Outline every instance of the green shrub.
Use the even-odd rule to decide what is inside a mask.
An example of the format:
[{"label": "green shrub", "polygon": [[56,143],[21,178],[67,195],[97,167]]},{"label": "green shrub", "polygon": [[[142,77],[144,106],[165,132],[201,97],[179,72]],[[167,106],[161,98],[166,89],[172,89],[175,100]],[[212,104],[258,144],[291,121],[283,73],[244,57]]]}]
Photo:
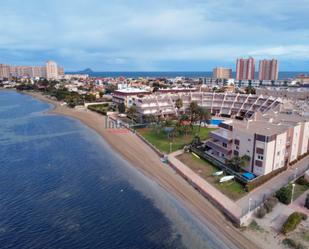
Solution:
[{"label": "green shrub", "polygon": [[282,233],[285,234],[290,233],[288,232],[294,231],[301,222],[302,220],[306,220],[307,219],[307,215],[299,212],[295,212],[291,214],[285,222],[282,227]]},{"label": "green shrub", "polygon": [[309,195],[308,193],[306,199],[305,204],[305,206],[308,210],[309,208]]},{"label": "green shrub", "polygon": [[266,215],[267,211],[264,207],[263,205],[262,207],[261,207],[257,210],[256,217],[261,219],[262,218]]},{"label": "green shrub", "polygon": [[293,239],[287,238],[283,240],[282,243],[287,246],[291,248],[296,248],[297,246],[297,244]]},{"label": "green shrub", "polygon": [[276,205],[278,203],[278,199],[275,197],[270,197],[269,200],[268,198],[264,204],[264,208],[265,207],[267,213],[270,213]]},{"label": "green shrub", "polygon": [[308,247],[306,247],[300,243],[297,243],[295,240],[288,238],[285,239],[281,242],[286,246],[290,248],[299,249],[305,249]]},{"label": "green shrub", "polygon": [[296,182],[297,184],[302,185],[309,185],[309,183],[305,180],[304,176],[301,177],[296,180]]},{"label": "green shrub", "polygon": [[290,204],[292,196],[292,184],[291,184],[287,185],[288,186],[282,188],[276,192],[276,196],[280,202],[281,202],[287,205]]}]

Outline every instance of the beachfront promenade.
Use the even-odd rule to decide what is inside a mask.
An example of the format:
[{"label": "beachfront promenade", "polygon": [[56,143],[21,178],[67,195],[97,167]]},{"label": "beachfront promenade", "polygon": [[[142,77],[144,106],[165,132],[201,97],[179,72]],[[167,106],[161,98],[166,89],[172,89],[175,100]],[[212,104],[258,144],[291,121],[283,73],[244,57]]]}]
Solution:
[{"label": "beachfront promenade", "polygon": [[218,208],[236,223],[244,226],[252,216],[253,212],[269,197],[281,188],[302,175],[309,167],[309,155],[298,162],[292,167],[273,178],[235,202],[230,199],[188,167],[181,162],[176,157],[184,152],[180,150],[169,154],[168,158],[176,171],[181,175],[203,195],[213,203]]}]

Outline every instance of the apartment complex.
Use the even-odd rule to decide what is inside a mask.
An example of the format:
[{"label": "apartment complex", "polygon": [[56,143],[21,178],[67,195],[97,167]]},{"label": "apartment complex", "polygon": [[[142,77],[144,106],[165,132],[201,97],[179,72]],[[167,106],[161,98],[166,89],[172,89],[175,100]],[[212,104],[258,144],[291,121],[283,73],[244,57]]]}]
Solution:
[{"label": "apartment complex", "polygon": [[[212,114],[216,115],[220,115],[228,117],[251,117],[256,111],[265,112],[276,107],[281,103],[281,99],[270,97],[265,97],[261,95],[253,95],[229,93],[199,92],[191,92],[189,93],[157,94],[153,94],[142,97],[134,98],[133,103],[136,107],[138,112],[141,116],[145,115],[168,116],[176,115],[178,111],[185,111],[188,109],[191,102],[196,101],[198,105],[209,109]],[[179,110],[177,108],[175,103],[177,99],[182,99],[183,107]]]},{"label": "apartment complex", "polygon": [[261,94],[265,96],[271,96],[276,97],[285,98],[293,100],[309,100],[309,89],[307,88],[302,87],[300,88],[294,87],[296,88],[290,87],[265,87],[261,88],[257,88],[256,90],[256,94]]},{"label": "apartment complex", "polygon": [[4,79],[6,78],[8,79],[12,77],[16,77],[20,78],[23,77],[38,78],[57,79],[58,77],[59,76],[64,75],[64,71],[62,67],[60,67],[55,63],[57,62],[49,61],[43,66],[13,66],[4,64],[0,64],[0,79]]},{"label": "apartment complex", "polygon": [[242,156],[246,155],[250,158],[249,163],[245,170],[258,176],[268,174],[275,170],[286,167],[303,155],[309,152],[309,119],[295,113],[285,112],[271,110],[263,114],[258,111],[251,120],[245,121],[239,121],[235,120],[226,122],[221,124],[219,129],[210,133],[210,138],[206,143],[206,153],[223,162],[225,162],[235,156]]},{"label": "apartment complex", "polygon": [[220,67],[217,67],[213,69],[213,73],[212,77],[215,79],[228,79],[232,78],[232,69]]},{"label": "apartment complex", "polygon": [[236,70],[236,80],[253,80],[255,76],[255,62],[254,58],[251,57],[247,59],[241,58],[237,59]]},{"label": "apartment complex", "polygon": [[263,59],[265,60],[261,60],[259,64],[259,80],[267,80],[274,81],[278,80],[278,61],[274,59],[270,60]]}]

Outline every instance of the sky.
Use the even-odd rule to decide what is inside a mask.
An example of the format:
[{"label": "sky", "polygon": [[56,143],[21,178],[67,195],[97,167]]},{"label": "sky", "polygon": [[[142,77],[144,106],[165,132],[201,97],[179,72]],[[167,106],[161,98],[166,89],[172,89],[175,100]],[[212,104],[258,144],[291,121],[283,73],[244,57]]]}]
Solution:
[{"label": "sky", "polygon": [[264,58],[278,58],[280,71],[309,71],[309,0],[150,0],[5,0],[0,0],[0,7],[0,63],[19,65],[41,65],[50,59],[54,60],[68,71],[90,68],[96,71],[210,71],[213,67],[220,66],[235,68],[235,62],[238,57],[246,57],[251,56],[258,60]]}]

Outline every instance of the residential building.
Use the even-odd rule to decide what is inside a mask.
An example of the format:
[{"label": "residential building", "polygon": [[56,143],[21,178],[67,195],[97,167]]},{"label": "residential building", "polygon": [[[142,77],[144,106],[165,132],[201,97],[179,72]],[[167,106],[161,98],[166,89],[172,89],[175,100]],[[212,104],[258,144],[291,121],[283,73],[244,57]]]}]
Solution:
[{"label": "residential building", "polygon": [[53,79],[57,79],[59,76],[64,75],[64,71],[62,67],[57,66],[56,62],[48,61],[45,66],[14,66],[2,64],[0,64],[0,79],[14,77],[21,78],[25,77],[30,78],[42,78]]},{"label": "residential building", "polygon": [[241,58],[237,59],[236,72],[236,80],[253,80],[255,75],[255,62],[254,58],[251,57],[247,59]]},{"label": "residential building", "polygon": [[228,79],[232,78],[232,69],[220,67],[217,67],[213,69],[213,76],[211,76],[215,79]]},{"label": "residential building", "polygon": [[265,60],[261,60],[259,64],[259,80],[265,80],[274,81],[278,80],[278,61],[275,59],[269,60],[263,59]]},{"label": "residential building", "polygon": [[256,88],[256,94],[266,96],[270,96],[282,98],[285,98],[293,100],[309,100],[309,88],[299,87],[262,87],[264,88],[259,87],[261,88]]},{"label": "residential building", "polygon": [[5,64],[0,64],[0,79],[2,79],[9,78],[10,76],[10,66]]},{"label": "residential building", "polygon": [[119,104],[123,103],[126,107],[128,107],[132,106],[133,103],[136,98],[151,94],[151,92],[147,90],[143,89],[128,87],[127,88],[119,89],[113,92],[112,96],[112,100],[115,104]]},{"label": "residential building", "polygon": [[281,100],[276,98],[253,95],[229,93],[201,92],[192,92],[188,93],[169,93],[165,94],[159,93],[135,98],[133,103],[137,108],[138,113],[142,116],[151,114],[158,116],[163,116],[176,115],[178,111],[175,104],[177,99],[182,99],[183,105],[182,110],[179,111],[186,111],[192,101],[196,101],[198,105],[207,108],[214,115],[230,117],[250,117],[258,110],[263,113],[270,109],[274,108],[281,103]]},{"label": "residential building", "polygon": [[206,153],[223,162],[226,162],[236,156],[240,157],[246,155],[250,160],[245,170],[258,176],[268,174],[281,168],[285,167],[294,162],[299,158],[309,152],[309,119],[295,113],[280,111],[270,110],[265,113],[256,112],[253,116],[251,120],[242,121],[234,120],[227,121],[219,125],[220,129],[210,132],[210,139],[205,143],[206,147]]}]

